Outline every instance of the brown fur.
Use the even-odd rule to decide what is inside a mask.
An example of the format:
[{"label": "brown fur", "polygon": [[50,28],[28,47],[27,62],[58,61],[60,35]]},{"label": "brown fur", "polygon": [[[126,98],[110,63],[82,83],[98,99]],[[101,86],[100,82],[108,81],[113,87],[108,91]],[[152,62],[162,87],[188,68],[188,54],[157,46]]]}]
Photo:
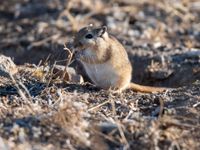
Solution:
[{"label": "brown fur", "polygon": [[[104,89],[111,89],[121,91],[128,88],[135,91],[148,93],[155,92],[161,92],[167,89],[163,88],[146,86],[139,85],[131,82],[132,67],[130,62],[126,51],[120,42],[115,38],[107,33],[106,27],[99,27],[97,28],[89,26],[84,28],[83,28],[75,35],[74,44],[75,50],[77,53],[77,58],[83,65],[88,75],[95,84],[100,87]],[[87,38],[88,33],[93,38]]]}]

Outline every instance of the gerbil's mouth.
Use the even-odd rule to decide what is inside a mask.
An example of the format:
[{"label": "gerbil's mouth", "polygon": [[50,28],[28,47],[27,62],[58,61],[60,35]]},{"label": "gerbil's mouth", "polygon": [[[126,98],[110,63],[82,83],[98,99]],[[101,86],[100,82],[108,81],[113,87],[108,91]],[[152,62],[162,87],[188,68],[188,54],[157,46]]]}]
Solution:
[{"label": "gerbil's mouth", "polygon": [[83,44],[81,42],[78,42],[74,43],[73,47],[74,45],[73,49],[74,47],[74,59],[79,60],[82,58],[80,57],[84,57],[84,49],[85,49]]}]

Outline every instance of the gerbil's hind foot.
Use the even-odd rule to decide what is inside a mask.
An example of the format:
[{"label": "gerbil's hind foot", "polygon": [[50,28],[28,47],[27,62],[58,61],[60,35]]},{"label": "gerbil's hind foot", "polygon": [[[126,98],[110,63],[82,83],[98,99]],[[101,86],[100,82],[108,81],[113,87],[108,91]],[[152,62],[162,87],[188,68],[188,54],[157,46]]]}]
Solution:
[{"label": "gerbil's hind foot", "polygon": [[114,88],[110,88],[107,90],[111,93],[116,94],[121,94],[123,90],[123,89]]}]

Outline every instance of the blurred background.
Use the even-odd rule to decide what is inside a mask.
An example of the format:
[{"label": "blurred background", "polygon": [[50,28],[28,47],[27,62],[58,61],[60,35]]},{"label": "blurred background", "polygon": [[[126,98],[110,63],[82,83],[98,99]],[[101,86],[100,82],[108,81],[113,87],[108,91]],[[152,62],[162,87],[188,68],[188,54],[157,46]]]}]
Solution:
[{"label": "blurred background", "polygon": [[[200,46],[200,0],[109,0],[11,0],[13,1],[2,0],[0,7],[0,53],[13,58],[16,64],[33,63],[37,64],[46,60],[50,61],[61,60],[65,59],[67,54],[63,49],[65,43],[69,43],[73,41],[73,36],[76,31],[85,26],[90,24],[99,25],[107,25],[109,32],[116,36],[123,44],[126,48],[133,63],[134,67],[134,80],[140,82],[147,83],[147,78],[149,83],[158,80],[158,84],[161,79],[163,85],[179,85],[183,83],[192,82],[199,77],[199,57],[195,54],[188,61],[188,55],[191,56],[190,51],[195,50],[199,50]],[[194,67],[196,72],[186,79],[179,79],[181,75],[187,74],[194,71]],[[167,81],[164,81],[174,74],[179,74]],[[179,69],[181,63],[183,70]],[[165,68],[164,72],[159,70]],[[185,61],[190,63],[184,64]]]}]

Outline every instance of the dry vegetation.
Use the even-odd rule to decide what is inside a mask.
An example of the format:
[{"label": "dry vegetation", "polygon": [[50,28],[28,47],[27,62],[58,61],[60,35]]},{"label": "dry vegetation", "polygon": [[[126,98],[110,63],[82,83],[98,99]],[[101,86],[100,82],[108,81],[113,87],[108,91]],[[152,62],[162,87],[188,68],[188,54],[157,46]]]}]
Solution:
[{"label": "dry vegetation", "polygon": [[[11,66],[1,60],[0,71],[0,150],[19,149],[43,149],[47,150],[64,149],[149,149],[163,150],[172,149],[176,150],[184,149],[197,150],[200,146],[200,42],[200,2],[196,0],[142,0],[138,1],[130,0],[40,0],[16,0],[0,2],[0,53],[12,57],[17,65],[11,63]],[[128,90],[120,94],[102,90],[89,83],[78,83],[63,81],[63,77],[67,80],[71,79],[67,74],[59,76],[54,74],[55,64],[69,65],[77,68],[77,72],[82,72],[84,79],[88,81],[79,65],[70,62],[69,51],[63,50],[65,42],[69,48],[75,32],[80,28],[91,23],[98,25],[108,25],[109,31],[113,34],[123,43],[127,50],[134,68],[133,81],[142,84],[173,87],[175,89],[159,94],[146,94],[136,93]]]}]

